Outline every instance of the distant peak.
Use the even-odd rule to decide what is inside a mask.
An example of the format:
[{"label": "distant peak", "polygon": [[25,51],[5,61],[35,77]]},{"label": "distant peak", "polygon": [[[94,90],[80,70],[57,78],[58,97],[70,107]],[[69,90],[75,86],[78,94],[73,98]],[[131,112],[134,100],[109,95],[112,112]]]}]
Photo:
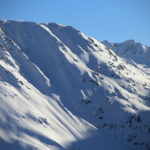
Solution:
[{"label": "distant peak", "polygon": [[141,46],[147,47],[149,46],[145,46],[141,43],[134,41],[136,40],[131,39],[129,40],[127,40],[119,43],[119,42],[112,43],[107,40],[102,40],[104,41],[100,42],[106,46],[114,46],[112,47],[116,46],[115,47],[120,45],[124,45],[128,46],[128,47],[136,45],[134,46],[139,46],[143,47]]},{"label": "distant peak", "polygon": [[131,45],[135,45],[137,43],[133,40],[127,40],[121,43],[122,44],[126,44]]},{"label": "distant peak", "polygon": [[104,40],[100,43],[104,43],[109,44],[111,43],[107,40]]}]

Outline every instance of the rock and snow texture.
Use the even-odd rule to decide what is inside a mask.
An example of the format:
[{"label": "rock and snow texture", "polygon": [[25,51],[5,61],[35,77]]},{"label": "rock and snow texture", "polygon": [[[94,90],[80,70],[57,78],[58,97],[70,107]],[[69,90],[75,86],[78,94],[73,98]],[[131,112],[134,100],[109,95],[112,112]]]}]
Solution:
[{"label": "rock and snow texture", "polygon": [[53,23],[43,24],[39,24],[30,22],[12,21],[0,21],[0,146],[4,149],[23,149],[62,150],[66,149],[95,150],[108,150],[112,149],[119,150],[124,150],[128,149],[133,150],[146,150],[150,149],[150,79],[150,60],[149,56],[150,52],[150,48],[134,42],[130,40],[120,44],[112,44],[107,41],[99,42],[93,38],[89,37],[70,26],[65,26]]},{"label": "rock and snow texture", "polygon": [[128,63],[130,63],[136,67],[138,67],[138,63],[140,67],[144,66],[143,72],[144,70],[145,72],[145,68],[148,68],[149,70],[150,62],[150,47],[142,45],[141,43],[137,43],[133,40],[128,40],[124,42],[120,43],[111,43],[106,40],[101,42],[107,47],[107,48],[112,49],[115,53],[121,57],[126,58],[124,59],[128,60]]}]

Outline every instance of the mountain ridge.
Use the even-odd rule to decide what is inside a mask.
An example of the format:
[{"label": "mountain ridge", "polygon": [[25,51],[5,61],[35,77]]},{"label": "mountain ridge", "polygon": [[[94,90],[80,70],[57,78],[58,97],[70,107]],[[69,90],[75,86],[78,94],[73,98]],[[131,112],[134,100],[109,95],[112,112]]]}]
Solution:
[{"label": "mountain ridge", "polygon": [[[3,125],[7,122],[8,126],[12,126],[16,125],[20,126],[19,130],[15,129],[18,134],[28,136],[28,138],[22,137],[26,144],[39,149],[59,149],[76,148],[89,149],[93,147],[98,150],[101,146],[108,150],[112,147],[119,150],[122,144],[127,149],[147,149],[150,147],[148,138],[150,137],[149,132],[149,125],[150,121],[148,118],[150,111],[149,93],[150,85],[149,70],[134,59],[134,64],[124,56],[122,57],[108,46],[99,42],[95,39],[84,34],[70,26],[64,26],[52,23],[44,24],[39,24],[30,22],[4,21],[0,21],[0,29],[1,57],[0,64],[2,69],[0,73],[1,87],[2,88],[0,96],[2,106],[8,105],[9,109],[2,107],[1,108],[10,118],[16,116],[8,111],[13,109],[20,123],[15,122],[17,121],[8,122],[1,119]],[[89,147],[87,145],[87,141],[79,144],[78,141],[83,140],[89,137],[91,132],[95,133],[103,142],[99,145],[100,141],[94,140],[88,141]],[[18,112],[16,106],[20,105],[23,106],[25,102],[24,111]],[[106,134],[111,135],[109,140],[104,142],[102,139]],[[7,134],[5,129],[1,128],[0,137],[5,139],[2,133]],[[25,121],[28,132],[21,130]],[[18,136],[13,132],[11,138],[18,140]],[[111,141],[112,139],[118,143],[115,146]],[[14,98],[15,92],[20,96]],[[50,144],[50,139],[56,144]],[[24,119],[21,119],[20,112],[21,112]],[[28,142],[31,137],[33,143]],[[30,111],[31,108],[37,111]],[[23,99],[18,102],[18,98]],[[111,144],[107,147],[107,142]],[[3,111],[0,116],[2,119]],[[44,132],[37,129],[41,128]],[[73,146],[72,143],[78,143]],[[13,99],[13,103],[9,101]],[[47,131],[50,135],[46,135]],[[25,101],[29,102],[26,105]],[[48,140],[43,140],[45,138]]]},{"label": "mountain ridge", "polygon": [[141,43],[137,43],[133,40],[128,40],[121,43],[111,43],[106,40],[101,42],[107,47],[111,49],[120,56],[124,58],[128,58],[127,59],[132,61],[132,60],[139,64],[143,64],[148,65],[150,64],[150,56],[149,58],[150,52],[150,47],[142,45]]}]

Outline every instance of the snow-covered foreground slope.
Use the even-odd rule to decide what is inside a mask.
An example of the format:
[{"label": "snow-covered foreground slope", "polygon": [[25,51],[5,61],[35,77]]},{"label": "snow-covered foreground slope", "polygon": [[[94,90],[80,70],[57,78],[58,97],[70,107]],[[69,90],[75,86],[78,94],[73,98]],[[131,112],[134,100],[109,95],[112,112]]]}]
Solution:
[{"label": "snow-covered foreground slope", "polygon": [[88,136],[91,130],[95,129],[94,127],[82,119],[73,115],[70,111],[65,108],[61,102],[59,96],[52,92],[52,97],[44,95],[37,89],[32,85],[32,83],[41,88],[48,90],[51,86],[49,81],[44,75],[40,69],[28,59],[28,58],[14,42],[4,35],[4,33],[0,30],[0,43],[1,41],[0,50],[0,59],[1,57],[0,66],[0,123],[0,134],[1,138],[7,141],[11,141],[13,140],[21,142],[25,144],[29,144],[38,148],[45,149],[55,149],[55,147],[66,147],[69,143],[74,142],[78,139],[81,139]]},{"label": "snow-covered foreground slope", "polygon": [[[108,150],[113,149],[118,150],[122,149],[124,150],[128,149],[132,150],[141,149],[145,150],[150,148],[150,81],[149,74],[150,74],[148,62],[145,61],[146,66],[139,62],[130,63],[125,57],[119,57],[109,46],[105,46],[96,40],[85,35],[72,27],[60,25],[54,23],[44,24],[39,24],[30,22],[4,21],[0,21],[0,113],[0,135],[1,139],[0,144],[5,149],[9,149],[13,146],[20,149],[19,143],[26,149],[60,149],[101,150]],[[144,55],[147,52],[143,51]]]}]

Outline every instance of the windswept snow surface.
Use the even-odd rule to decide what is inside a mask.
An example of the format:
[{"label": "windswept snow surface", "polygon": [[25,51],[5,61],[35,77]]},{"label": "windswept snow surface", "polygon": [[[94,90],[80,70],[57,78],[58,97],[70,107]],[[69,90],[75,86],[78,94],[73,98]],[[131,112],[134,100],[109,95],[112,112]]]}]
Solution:
[{"label": "windswept snow surface", "polygon": [[40,24],[31,22],[15,21],[0,21],[0,146],[3,149],[26,149],[55,150],[78,150],[76,149],[85,150],[121,150],[146,150],[150,149],[150,76],[150,61],[149,56],[150,50],[148,47],[137,44],[133,41],[127,41],[116,46],[106,41],[99,43],[96,39],[89,37],[70,26],[65,26],[54,23]]}]

